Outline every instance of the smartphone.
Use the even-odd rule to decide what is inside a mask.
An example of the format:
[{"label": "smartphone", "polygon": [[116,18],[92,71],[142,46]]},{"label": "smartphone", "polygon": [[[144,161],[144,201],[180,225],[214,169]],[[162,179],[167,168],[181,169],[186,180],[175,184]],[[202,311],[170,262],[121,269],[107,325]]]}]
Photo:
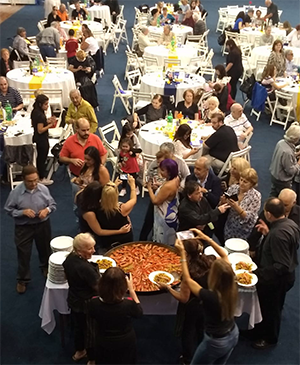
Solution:
[{"label": "smartphone", "polygon": [[225,192],[224,194],[227,199],[231,199],[235,201],[238,201],[238,195],[237,194],[229,195],[229,194]]},{"label": "smartphone", "polygon": [[120,178],[119,176],[120,180],[128,180],[128,174],[120,174]]},{"label": "smartphone", "polygon": [[178,239],[183,240],[193,238],[195,237],[193,232],[189,230],[187,230],[185,231],[177,232],[176,235]]}]

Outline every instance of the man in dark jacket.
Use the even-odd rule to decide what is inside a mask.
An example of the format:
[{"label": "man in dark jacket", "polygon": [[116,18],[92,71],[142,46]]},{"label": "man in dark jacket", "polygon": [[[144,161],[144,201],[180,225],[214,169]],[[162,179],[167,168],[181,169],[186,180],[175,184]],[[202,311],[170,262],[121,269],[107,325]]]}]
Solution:
[{"label": "man in dark jacket", "polygon": [[103,4],[109,6],[110,10],[110,11],[112,18],[113,23],[116,23],[116,19],[120,12],[120,10],[118,0],[105,0]]}]

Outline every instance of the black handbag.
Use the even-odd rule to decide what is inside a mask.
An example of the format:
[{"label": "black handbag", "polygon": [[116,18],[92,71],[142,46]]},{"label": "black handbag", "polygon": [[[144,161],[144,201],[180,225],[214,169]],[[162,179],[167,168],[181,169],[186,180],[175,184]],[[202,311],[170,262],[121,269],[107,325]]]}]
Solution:
[{"label": "black handbag", "polygon": [[62,149],[63,145],[65,141],[65,139],[62,140],[54,145],[51,150],[51,152],[54,157],[54,158],[59,159],[59,155]]}]

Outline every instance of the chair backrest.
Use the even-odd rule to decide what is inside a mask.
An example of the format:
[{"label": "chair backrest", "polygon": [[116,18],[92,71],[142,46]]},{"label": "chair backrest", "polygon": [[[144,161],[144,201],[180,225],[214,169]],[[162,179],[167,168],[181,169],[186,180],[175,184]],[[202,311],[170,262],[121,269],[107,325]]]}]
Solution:
[{"label": "chair backrest", "polygon": [[19,92],[21,96],[23,101],[23,104],[26,108],[29,105],[34,98],[34,91],[36,90],[28,89],[18,89]]},{"label": "chair backrest", "polygon": [[158,66],[158,59],[155,57],[147,56],[143,56],[144,61],[146,66]]},{"label": "chair backrest", "polygon": [[158,33],[154,32],[149,32],[149,39],[152,41],[157,41],[155,42],[159,41],[159,40],[161,37],[162,36]]},{"label": "chair backrest", "polygon": [[28,68],[29,70],[30,62],[28,61],[13,61],[14,68]]},{"label": "chair backrest", "polygon": [[191,42],[198,42],[202,39],[202,35],[196,35],[188,34],[187,37],[187,42],[186,42],[187,44]]},{"label": "chair backrest", "polygon": [[276,98],[286,100],[288,102],[292,101],[293,97],[293,94],[292,94],[288,92],[286,92],[282,90],[275,90],[275,92]]},{"label": "chair backrest", "polygon": [[67,68],[67,64],[65,59],[63,58],[46,57],[46,60],[49,65],[49,66],[61,68]]},{"label": "chair backrest", "polygon": [[124,90],[117,76],[115,74],[112,81],[112,82],[115,88],[115,91],[118,95],[122,96],[123,90]]},{"label": "chair backrest", "polygon": [[153,94],[151,93],[149,93],[137,91],[134,90],[132,93],[133,107],[132,111],[133,110],[134,111],[136,107],[136,105],[139,101],[144,102],[146,106],[147,104],[145,103],[150,103],[151,103],[153,96]]},{"label": "chair backrest", "polygon": [[59,111],[60,113],[63,109],[63,90],[61,89],[50,89],[42,88],[41,90],[49,99],[49,103],[54,109],[54,111]]},{"label": "chair backrest", "polygon": [[219,179],[220,178],[224,175],[224,173],[230,169],[232,161],[233,158],[240,157],[244,158],[249,161],[249,155],[251,148],[251,146],[250,146],[245,147],[245,148],[235,152],[231,152],[228,157],[218,175]]},{"label": "chair backrest", "polygon": [[200,70],[199,74],[202,76],[206,75],[210,76],[211,81],[215,80],[214,79],[215,73],[215,69],[213,68],[205,67],[201,67]]},{"label": "chair backrest", "polygon": [[261,77],[261,75],[264,69],[267,64],[267,60],[259,59],[256,61],[255,76],[256,80],[259,80]]},{"label": "chair backrest", "polygon": [[181,66],[181,60],[179,59],[165,58],[164,60],[164,64],[165,68],[173,67],[173,65],[177,66]]},{"label": "chair backrest", "polygon": [[[117,145],[119,143],[120,139],[120,134],[117,126],[115,121],[112,121],[112,122],[102,127],[99,127],[98,129],[100,136],[103,141],[106,141],[115,148],[117,148],[116,144]],[[106,138],[109,133],[113,133],[112,139],[110,141]]]},{"label": "chair backrest", "polygon": [[141,73],[139,69],[137,69],[127,72],[126,76],[128,81],[128,88],[129,90],[133,89],[135,85],[139,85],[141,82]]},{"label": "chair backrest", "polygon": [[213,95],[213,91],[209,91],[207,92],[203,92],[203,93],[200,98],[197,105],[198,105],[198,106],[200,110],[202,115],[203,115],[204,105],[205,101],[210,97]]},{"label": "chair backrest", "polygon": [[242,56],[246,56],[250,57],[251,55],[251,53],[252,49],[250,44],[242,44],[240,47],[242,54]]}]

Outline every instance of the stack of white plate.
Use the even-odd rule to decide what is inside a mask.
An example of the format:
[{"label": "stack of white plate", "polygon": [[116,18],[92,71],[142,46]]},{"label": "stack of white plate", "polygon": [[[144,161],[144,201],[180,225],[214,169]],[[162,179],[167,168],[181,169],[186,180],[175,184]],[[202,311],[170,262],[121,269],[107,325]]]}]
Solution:
[{"label": "stack of white plate", "polygon": [[64,251],[60,251],[52,254],[49,259],[48,272],[48,279],[52,282],[56,284],[62,284],[66,282],[67,281],[65,275],[64,269],[62,265],[66,258],[69,254],[71,252]]},{"label": "stack of white plate", "polygon": [[248,242],[242,239],[238,238],[232,238],[225,241],[225,247],[227,250],[229,254],[235,252],[247,254],[249,253],[249,246]]},{"label": "stack of white plate", "polygon": [[54,238],[53,238],[50,243],[50,246],[53,252],[64,251],[66,251],[71,252],[73,249],[73,238],[69,236],[59,236]]},{"label": "stack of white plate", "polygon": [[[220,257],[219,255],[212,246],[209,246],[205,248],[204,253],[206,255],[214,255],[216,257]],[[228,251],[225,248],[221,247],[220,247],[224,252],[227,256],[228,255]]]}]

